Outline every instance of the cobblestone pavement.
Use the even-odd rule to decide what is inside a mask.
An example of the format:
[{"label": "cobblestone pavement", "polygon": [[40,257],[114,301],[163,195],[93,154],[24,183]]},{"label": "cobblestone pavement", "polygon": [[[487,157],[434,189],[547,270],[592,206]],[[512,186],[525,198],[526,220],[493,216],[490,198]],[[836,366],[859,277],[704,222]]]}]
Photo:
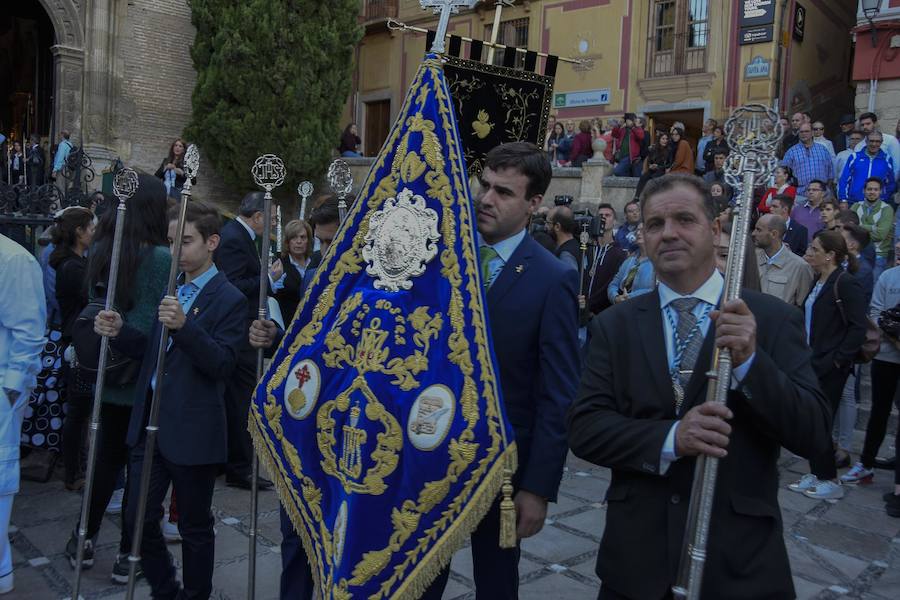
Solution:
[{"label": "cobblestone pavement", "polygon": [[[888,600],[900,598],[900,520],[885,516],[881,495],[890,488],[891,473],[879,470],[872,485],[851,487],[842,501],[815,501],[783,489],[780,495],[787,545],[799,598],[857,598]],[[593,572],[598,543],[604,527],[605,511],[602,501],[609,482],[609,471],[570,457],[558,504],[552,505],[544,531],[523,543],[520,598],[541,600],[594,599],[600,583]],[[60,481],[43,484],[25,482],[14,506],[12,542],[16,589],[7,599],[58,599],[70,595],[73,573],[62,551],[79,512],[79,495],[65,491]],[[214,496],[214,511],[217,521],[216,567],[213,598],[222,599],[245,598],[248,546],[249,492],[225,487],[220,481]],[[280,558],[277,545],[280,538],[276,495],[270,491],[261,495],[257,599],[266,600],[277,598]],[[94,568],[84,573],[83,593],[86,599],[124,598],[124,587],[112,584],[109,577],[117,546],[119,528],[118,517],[107,516],[99,537]],[[470,552],[466,548],[456,555],[445,599],[474,599]],[[781,462],[783,482],[791,481],[806,469],[806,462],[785,453]],[[142,584],[138,597],[149,598],[147,586]],[[893,453],[892,438],[881,453]],[[181,554],[178,544],[170,546],[177,559]]]}]

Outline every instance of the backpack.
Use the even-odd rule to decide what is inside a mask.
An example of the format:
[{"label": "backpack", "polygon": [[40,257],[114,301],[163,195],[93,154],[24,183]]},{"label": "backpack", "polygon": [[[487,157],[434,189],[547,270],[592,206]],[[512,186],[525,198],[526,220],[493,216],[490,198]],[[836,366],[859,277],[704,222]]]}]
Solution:
[{"label": "backpack", "polygon": [[[76,357],[77,367],[84,371],[85,378],[95,377],[99,367],[100,358],[101,336],[94,332],[94,319],[100,311],[105,310],[105,302],[102,298],[91,302],[80,312],[71,329],[71,338]],[[113,350],[110,346],[108,353],[104,383],[109,386],[120,387],[134,383],[138,378],[141,362]]]},{"label": "backpack", "polygon": [[[880,350],[881,336],[879,327],[867,316],[866,319],[866,335],[865,340],[854,358],[854,362],[860,364],[871,362]],[[840,273],[835,281],[833,290],[837,306],[843,322],[846,326],[848,323],[838,291],[838,284],[840,280],[847,272]]]}]

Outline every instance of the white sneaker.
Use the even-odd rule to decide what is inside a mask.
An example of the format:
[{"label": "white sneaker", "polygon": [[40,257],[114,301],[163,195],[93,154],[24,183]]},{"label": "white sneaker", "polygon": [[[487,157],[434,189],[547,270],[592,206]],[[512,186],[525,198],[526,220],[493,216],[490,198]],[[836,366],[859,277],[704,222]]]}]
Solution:
[{"label": "white sneaker", "polygon": [[113,493],[106,509],[106,514],[115,515],[121,513],[124,494],[124,489],[116,489]]},{"label": "white sneaker", "polygon": [[162,533],[166,543],[174,543],[181,542],[182,538],[179,531],[177,523],[170,522],[166,517],[162,524]]},{"label": "white sneaker", "polygon": [[816,486],[819,482],[816,476],[810,473],[803,475],[799,481],[789,484],[788,488],[792,491],[800,493],[804,493],[808,490]]},{"label": "white sneaker", "polygon": [[840,482],[836,482],[829,480],[823,481],[819,480],[817,484],[804,492],[805,496],[815,499],[839,499],[844,497],[844,491]]},{"label": "white sneaker", "polygon": [[871,483],[874,476],[874,470],[865,468],[860,462],[857,462],[849,471],[840,477],[841,482],[850,484]]},{"label": "white sneaker", "polygon": [[7,575],[0,577],[0,594],[6,594],[12,592],[14,589],[14,579],[13,572],[7,573]]}]

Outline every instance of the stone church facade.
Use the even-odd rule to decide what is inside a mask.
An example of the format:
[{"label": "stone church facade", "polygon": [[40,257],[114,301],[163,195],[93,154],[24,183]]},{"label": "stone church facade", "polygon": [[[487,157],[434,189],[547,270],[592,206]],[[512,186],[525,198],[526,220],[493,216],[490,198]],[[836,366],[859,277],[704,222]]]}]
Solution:
[{"label": "stone church facade", "polygon": [[[57,141],[60,130],[69,129],[76,144],[83,144],[98,172],[118,157],[128,166],[153,173],[166,155],[173,139],[180,136],[190,117],[192,93],[196,77],[190,54],[194,34],[188,0],[24,0],[41,3],[55,30],[56,43],[51,49],[54,59],[54,106],[52,139]],[[234,200],[225,191],[207,160],[202,163],[196,197],[220,200]]]}]

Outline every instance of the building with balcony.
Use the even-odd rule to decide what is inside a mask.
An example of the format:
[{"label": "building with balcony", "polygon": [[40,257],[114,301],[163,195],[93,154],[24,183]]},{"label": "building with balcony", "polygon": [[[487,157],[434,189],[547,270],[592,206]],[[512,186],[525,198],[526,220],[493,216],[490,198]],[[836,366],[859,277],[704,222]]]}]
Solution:
[{"label": "building with balcony", "polygon": [[858,0],[857,25],[853,31],[856,47],[851,78],[856,85],[855,105],[857,113],[872,111],[878,113],[881,129],[893,133],[900,119],[900,38],[900,0]]},{"label": "building with balcony", "polygon": [[[573,120],[621,116],[624,111],[646,114],[654,124],[686,123],[688,139],[698,139],[704,118],[725,118],[734,107],[746,102],[776,103],[781,112],[804,110],[829,123],[853,108],[854,96],[849,77],[854,52],[850,32],[858,22],[853,1],[841,0],[520,0],[503,11],[498,39],[502,43],[592,61],[589,67],[560,63],[555,85],[555,112],[559,118]],[[375,14],[424,28],[436,28],[436,17],[420,8],[418,0],[362,0],[361,14],[367,30],[359,49],[353,92],[343,118],[359,123],[366,155],[375,155],[384,139],[425,51],[425,35],[391,30]],[[451,19],[449,33],[486,40],[490,38],[495,3],[483,2]],[[586,105],[573,100],[572,92],[585,92],[598,103]],[[883,4],[900,5],[900,0],[883,0]]]}]

